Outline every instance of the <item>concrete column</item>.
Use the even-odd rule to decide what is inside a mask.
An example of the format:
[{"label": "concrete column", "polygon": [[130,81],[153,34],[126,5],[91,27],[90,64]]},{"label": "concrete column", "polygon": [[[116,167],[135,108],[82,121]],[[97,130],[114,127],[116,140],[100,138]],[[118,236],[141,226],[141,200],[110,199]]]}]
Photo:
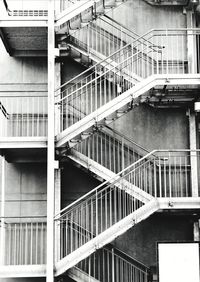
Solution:
[{"label": "concrete column", "polygon": [[[198,197],[198,179],[197,160],[197,153],[194,151],[192,151],[190,155],[191,171],[191,178],[192,196],[194,197]],[[190,111],[189,114],[189,136],[190,146],[190,150],[195,150],[197,149],[196,138],[196,120],[195,113]]]},{"label": "concrete column", "polygon": [[196,37],[194,33],[192,32],[191,28],[192,28],[196,27],[194,13],[192,10],[187,10],[187,29],[188,27],[187,36],[187,50],[188,68],[188,72],[191,73],[196,73],[197,71],[197,63],[196,48],[197,44],[196,43]]},{"label": "concrete column", "polygon": [[3,155],[1,158],[1,213],[0,232],[0,265],[4,265],[5,249],[5,213],[5,158]]},{"label": "concrete column", "polygon": [[55,81],[54,83],[55,75],[55,60],[54,51],[55,43],[54,20],[54,0],[48,0],[48,139],[47,146],[48,144],[47,151],[47,248],[46,281],[49,282],[54,282],[54,195],[55,197],[54,190],[54,180],[55,182],[54,174],[54,170],[55,162],[54,158],[55,154],[54,140],[55,136],[54,113],[54,97]]}]

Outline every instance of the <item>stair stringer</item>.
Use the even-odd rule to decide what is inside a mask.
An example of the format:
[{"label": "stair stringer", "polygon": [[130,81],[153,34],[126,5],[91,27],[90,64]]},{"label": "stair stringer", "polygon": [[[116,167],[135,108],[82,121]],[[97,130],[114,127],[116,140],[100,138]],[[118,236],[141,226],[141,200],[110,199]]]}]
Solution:
[{"label": "stair stringer", "polygon": [[99,1],[91,0],[84,0],[86,1],[81,0],[83,1],[78,1],[70,6],[66,9],[57,15],[56,14],[55,27],[59,27],[61,26],[70,20],[83,12],[88,9],[94,6],[96,1],[97,2]]},{"label": "stair stringer", "polygon": [[82,133],[97,125],[101,123],[105,122],[105,119],[112,115],[114,113],[121,108],[132,102],[139,97],[147,92],[152,88],[156,86],[163,85],[169,86],[170,85],[200,85],[200,74],[179,74],[177,75],[167,74],[164,75],[153,75],[149,77],[138,83],[133,87],[96,110],[79,121],[66,129],[60,133],[56,137],[56,146],[59,147],[66,146],[67,142],[70,148],[76,144],[70,143],[70,139],[71,140]]},{"label": "stair stringer", "polygon": [[125,190],[125,192],[134,197],[140,201],[144,203],[146,203],[153,199],[153,196],[152,196],[133,184],[124,179],[120,181],[120,176],[119,176],[110,170],[106,168],[98,163],[94,161],[77,151],[73,149],[72,154],[68,155],[68,159],[69,158],[80,165],[87,169],[88,169],[93,173],[107,181],[109,183],[110,183],[114,182],[114,186],[115,186],[120,189]]},{"label": "stair stringer", "polygon": [[87,25],[87,24],[98,16],[104,15],[105,14],[113,8],[116,8],[126,1],[115,1],[115,3],[110,5],[105,5],[101,11],[97,11],[96,9],[101,0],[82,0],[75,3],[74,3],[56,15],[55,20],[55,29],[56,27],[57,34],[65,34],[67,30],[66,29],[65,25],[72,19],[80,15],[85,11],[89,9],[93,9],[95,12],[91,19],[86,22],[83,23],[83,26]]},{"label": "stair stringer", "polygon": [[134,226],[138,223],[144,220],[154,213],[159,209],[158,200],[154,199],[149,202],[132,213],[109,228],[82,246],[72,253],[65,257],[55,264],[55,276],[59,276],[93,253],[98,249],[99,249],[111,242],[116,238],[121,235]]}]

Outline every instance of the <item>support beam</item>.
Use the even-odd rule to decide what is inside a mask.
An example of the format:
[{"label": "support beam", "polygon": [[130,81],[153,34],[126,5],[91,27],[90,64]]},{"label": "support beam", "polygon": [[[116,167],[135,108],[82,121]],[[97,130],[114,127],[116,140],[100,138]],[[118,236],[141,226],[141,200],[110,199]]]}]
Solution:
[{"label": "support beam", "polygon": [[[198,197],[198,180],[197,161],[197,153],[194,151],[192,151],[190,155],[191,173],[191,180],[192,196],[194,197]],[[190,111],[189,112],[189,134],[190,150],[195,150],[197,149],[196,136],[196,120],[195,113]]]},{"label": "support beam", "polygon": [[54,159],[55,154],[54,141],[54,88],[55,90],[54,83],[55,72],[54,67],[55,62],[54,53],[55,42],[54,25],[54,0],[49,0],[48,5],[48,138],[47,161],[47,259],[46,282],[54,282],[54,194],[54,180],[55,182],[54,173],[54,164],[55,166]]},{"label": "support beam", "polygon": [[0,236],[0,251],[1,249],[0,256],[0,265],[4,265],[5,246],[5,210],[5,158],[3,155],[1,158],[1,214],[0,231],[1,229]]}]

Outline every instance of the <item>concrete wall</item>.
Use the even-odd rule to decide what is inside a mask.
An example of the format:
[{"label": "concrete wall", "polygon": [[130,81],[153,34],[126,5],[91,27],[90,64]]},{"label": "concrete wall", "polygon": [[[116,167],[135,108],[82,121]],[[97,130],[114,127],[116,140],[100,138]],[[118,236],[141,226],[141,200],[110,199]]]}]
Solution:
[{"label": "concrete wall", "polygon": [[137,143],[143,146],[149,150],[160,149],[184,149],[189,147],[189,122],[186,113],[185,109],[156,109],[144,104],[143,104],[138,107],[136,107],[130,112],[119,119],[110,125],[110,126],[119,131],[126,136],[132,139]]},{"label": "concrete wall", "polygon": [[152,6],[148,4],[142,0],[135,0],[131,1],[128,1],[120,6],[116,9],[112,10],[109,15],[114,17],[117,21],[124,25],[128,28],[136,32],[141,35],[142,35],[152,29],[161,28],[171,28],[186,27],[186,17],[183,13],[182,7],[166,7]]},{"label": "concrete wall", "polygon": [[73,166],[71,162],[68,163],[63,163],[62,165],[61,182],[61,186],[62,192],[61,199],[62,205],[61,203],[62,208],[74,201],[88,192],[94,188],[99,185],[99,180],[98,182],[95,178],[90,175],[89,170],[88,173],[83,171],[77,167]]},{"label": "concrete wall", "polygon": [[[0,83],[34,83],[47,83],[47,62],[46,58],[14,58],[9,56],[6,51],[1,40],[0,41],[0,70],[1,68],[0,77]],[[1,89],[1,85],[0,85],[0,89]]]},{"label": "concrete wall", "polygon": [[[5,187],[6,191],[5,198],[5,217],[13,217],[36,216],[46,216],[46,195],[47,191],[46,176],[46,163],[6,163],[5,172]],[[1,178],[1,168],[0,170],[0,180]],[[0,191],[1,189],[1,182],[0,184]]]},{"label": "concrete wall", "polygon": [[191,217],[183,215],[182,216],[174,215],[160,214],[156,214],[142,222],[137,225],[115,240],[114,245],[128,254],[133,257],[142,262],[148,266],[156,266],[157,260],[157,242],[166,242],[189,241],[193,241],[193,220]]}]

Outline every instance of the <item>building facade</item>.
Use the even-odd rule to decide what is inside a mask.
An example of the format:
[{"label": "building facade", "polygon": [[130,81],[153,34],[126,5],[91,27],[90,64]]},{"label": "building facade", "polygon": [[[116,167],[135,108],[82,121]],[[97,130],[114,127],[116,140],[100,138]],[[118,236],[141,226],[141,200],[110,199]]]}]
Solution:
[{"label": "building facade", "polygon": [[82,1],[55,0],[41,1],[9,0],[7,12],[3,0],[0,6],[0,148],[1,155],[0,166],[0,281],[48,281],[86,281],[139,282],[158,281],[159,259],[158,243],[199,242],[199,210],[200,206],[199,191],[199,128],[200,93],[199,57],[200,38],[199,19],[200,7],[198,1],[169,0],[95,0]]}]

